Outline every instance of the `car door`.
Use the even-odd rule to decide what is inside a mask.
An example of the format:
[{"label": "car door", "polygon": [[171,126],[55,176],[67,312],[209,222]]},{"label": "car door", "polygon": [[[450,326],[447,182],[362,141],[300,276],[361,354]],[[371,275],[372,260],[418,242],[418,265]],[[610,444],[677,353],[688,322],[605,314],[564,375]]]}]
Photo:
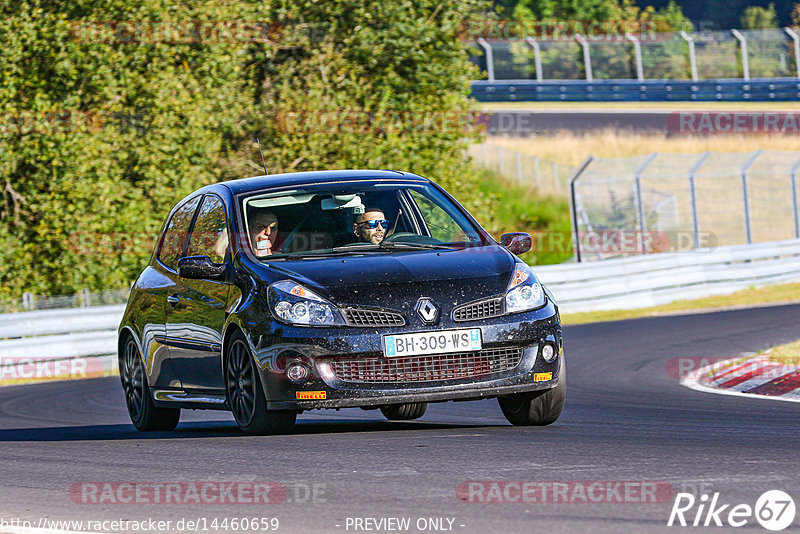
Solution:
[{"label": "car door", "polygon": [[158,311],[158,324],[148,322],[148,326],[154,336],[154,343],[150,346],[153,374],[151,385],[177,388],[181,385],[176,373],[170,362],[170,340],[166,331],[166,316],[169,305],[170,296],[176,293],[178,280],[177,271],[177,263],[183,252],[188,232],[201,198],[197,196],[184,202],[175,209],[166,225],[159,243],[156,259],[153,265],[156,283],[151,284],[157,288],[153,294],[151,308]]},{"label": "car door", "polygon": [[[166,328],[170,343],[170,361],[178,376],[184,389],[220,390],[224,388],[222,373],[221,356],[222,336],[231,285],[226,282],[212,280],[177,278],[174,293],[170,294],[171,300],[166,315]],[[230,261],[229,246],[227,236],[227,221],[223,201],[216,195],[206,194],[203,198],[188,238],[184,256],[208,256],[215,264]]]}]

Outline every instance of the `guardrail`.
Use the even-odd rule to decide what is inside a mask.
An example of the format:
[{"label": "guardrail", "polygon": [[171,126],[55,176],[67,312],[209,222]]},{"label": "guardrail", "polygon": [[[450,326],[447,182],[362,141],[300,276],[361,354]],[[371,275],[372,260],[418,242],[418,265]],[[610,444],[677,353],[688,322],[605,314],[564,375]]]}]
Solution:
[{"label": "guardrail", "polygon": [[[800,238],[786,241],[722,247],[697,251],[655,254],[587,263],[539,266],[534,269],[538,277],[554,294],[562,311],[566,313],[610,309],[627,309],[663,304],[676,300],[729,293],[749,287],[783,282],[800,281]],[[99,307],[17,313],[0,315],[0,337],[11,338],[0,340],[0,383],[4,379],[2,366],[15,365],[23,358],[33,362],[82,358],[100,358],[109,369],[116,364],[116,329],[125,306],[103,306]]]},{"label": "guardrail", "polygon": [[519,80],[490,81],[478,80],[471,83],[471,97],[481,102],[534,101],[599,101],[604,102],[637,101],[797,101],[800,94],[800,81],[796,78],[770,78],[766,79],[736,80],[725,79],[692,81],[688,80],[604,80],[600,81],[568,80],[551,81]]},{"label": "guardrail", "polygon": [[553,293],[562,311],[567,313],[600,310],[637,308],[669,303],[676,300],[700,298],[713,295],[730,293],[755,286],[786,282],[800,281],[800,238],[784,241],[722,247],[685,252],[663,253],[585,263],[539,266],[534,269],[538,277]]}]

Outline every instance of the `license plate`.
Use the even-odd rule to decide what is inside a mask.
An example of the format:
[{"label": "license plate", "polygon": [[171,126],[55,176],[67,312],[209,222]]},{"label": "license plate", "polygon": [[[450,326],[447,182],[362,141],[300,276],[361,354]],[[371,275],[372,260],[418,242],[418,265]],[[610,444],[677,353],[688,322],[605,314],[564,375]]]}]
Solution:
[{"label": "license plate", "polygon": [[432,354],[479,350],[482,348],[481,331],[478,327],[473,329],[445,330],[441,331],[393,335],[383,335],[384,355],[388,357]]}]

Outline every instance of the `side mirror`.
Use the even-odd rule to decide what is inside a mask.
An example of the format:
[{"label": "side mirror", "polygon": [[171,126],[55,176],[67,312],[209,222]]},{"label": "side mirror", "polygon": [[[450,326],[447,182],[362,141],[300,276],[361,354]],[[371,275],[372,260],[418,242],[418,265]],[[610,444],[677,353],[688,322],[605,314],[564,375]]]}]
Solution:
[{"label": "side mirror", "polygon": [[501,237],[500,244],[514,254],[519,255],[528,252],[532,246],[532,238],[528,233],[516,232],[503,234]]},{"label": "side mirror", "polygon": [[226,272],[227,268],[226,264],[214,264],[208,256],[190,256],[188,257],[180,258],[178,262],[178,273],[180,277],[191,279],[224,280],[226,277]]}]

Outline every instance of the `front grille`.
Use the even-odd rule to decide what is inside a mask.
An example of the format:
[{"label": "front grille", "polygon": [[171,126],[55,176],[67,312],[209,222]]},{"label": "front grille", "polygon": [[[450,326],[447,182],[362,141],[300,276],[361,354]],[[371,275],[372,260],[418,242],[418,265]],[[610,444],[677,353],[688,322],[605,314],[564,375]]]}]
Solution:
[{"label": "front grille", "polygon": [[419,382],[463,379],[480,377],[513,369],[519,365],[524,351],[519,346],[506,348],[488,349],[472,352],[386,358],[380,357],[356,358],[336,358],[327,360],[335,376],[340,380],[347,382],[375,383],[380,382]]},{"label": "front grille", "polygon": [[351,326],[364,327],[401,326],[405,325],[405,320],[402,314],[397,312],[363,309],[343,309],[342,312],[346,323]]},{"label": "front grille", "polygon": [[489,318],[498,316],[504,314],[503,297],[501,296],[470,303],[457,307],[453,311],[452,316],[453,320],[461,322]]}]

